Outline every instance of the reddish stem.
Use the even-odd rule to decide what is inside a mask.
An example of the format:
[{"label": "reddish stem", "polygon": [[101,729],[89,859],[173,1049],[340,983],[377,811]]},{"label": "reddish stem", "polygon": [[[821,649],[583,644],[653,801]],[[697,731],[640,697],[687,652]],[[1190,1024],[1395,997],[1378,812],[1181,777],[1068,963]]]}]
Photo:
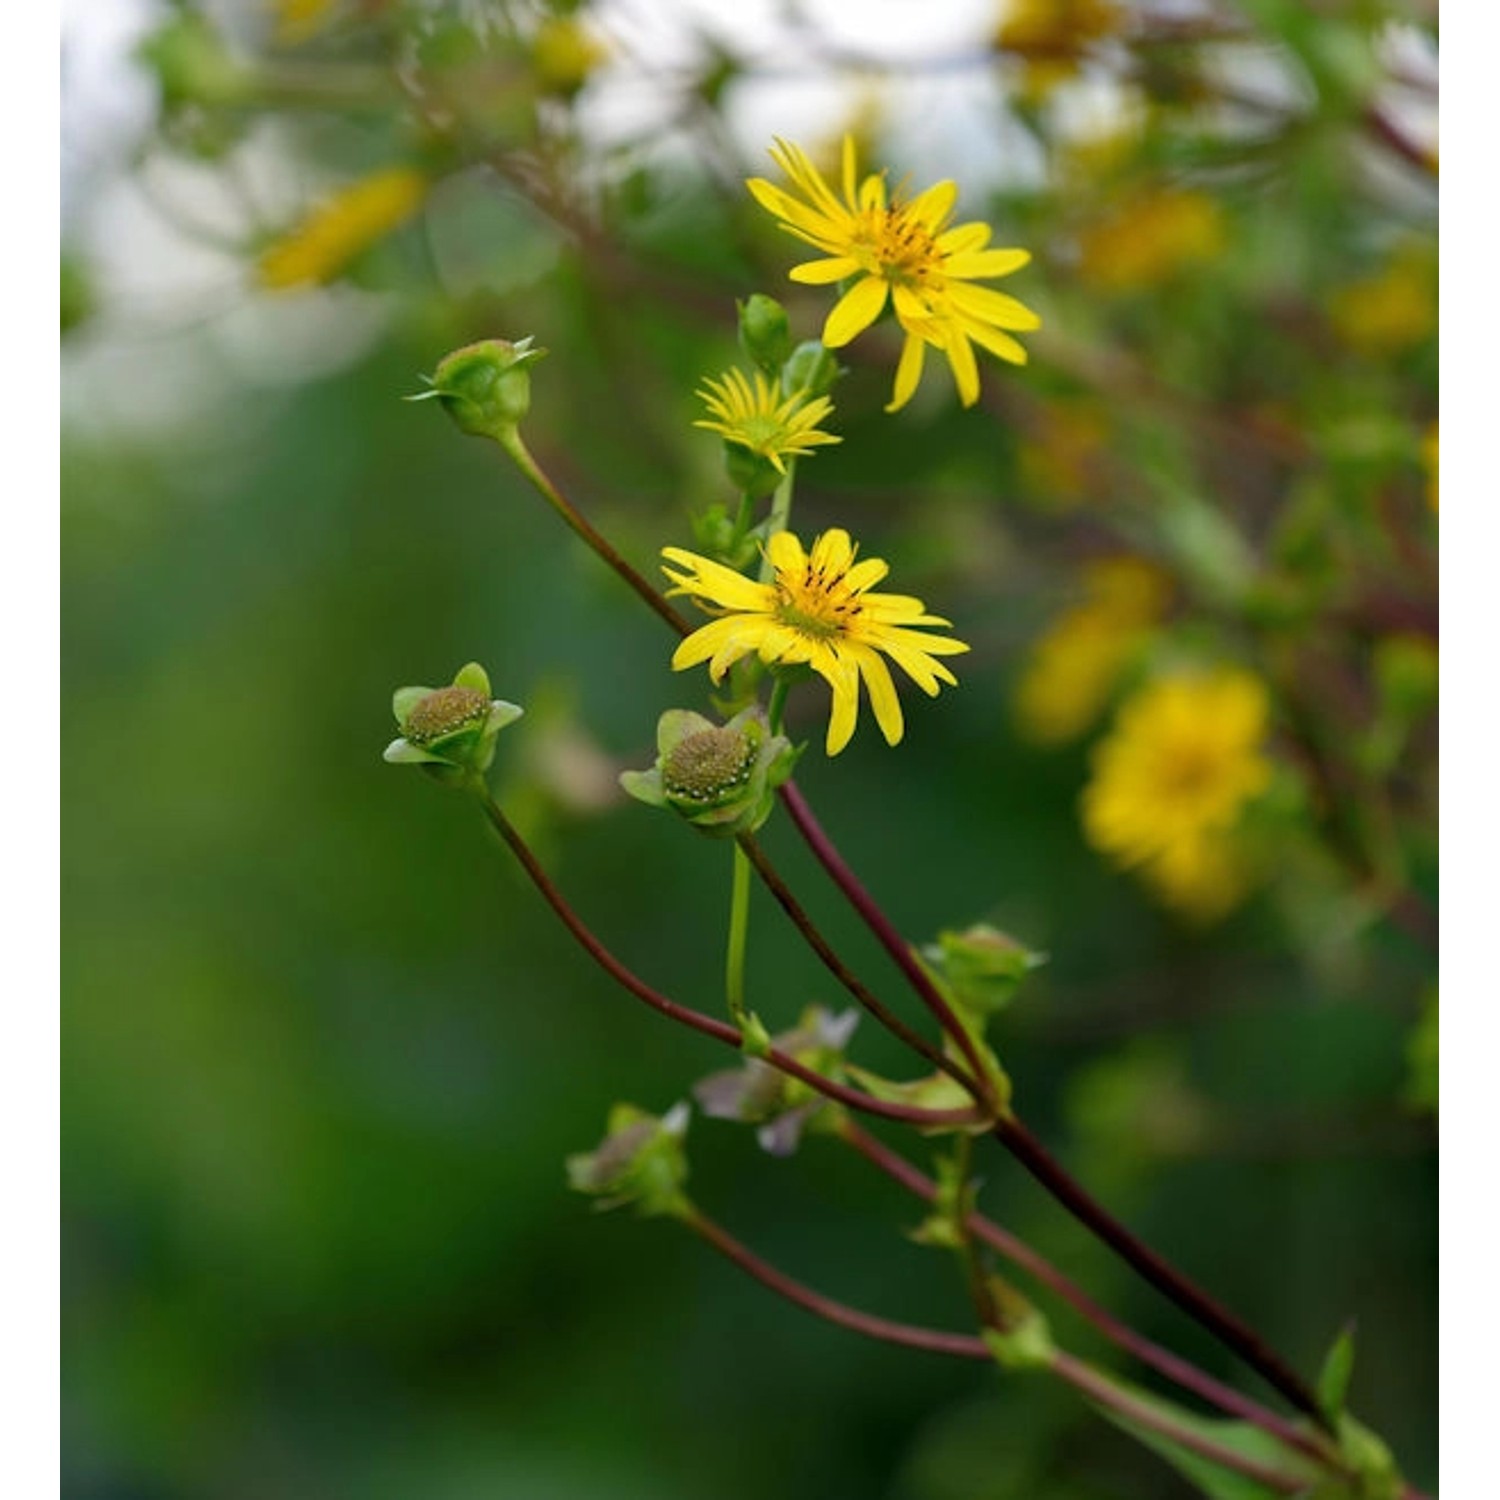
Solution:
[{"label": "reddish stem", "polygon": [[[678,1003],[647,984],[616,958],[573,910],[483,785],[476,788],[487,816],[536,887],[574,937],[602,969],[633,995],[667,1017],[739,1050],[742,1042],[741,1032],[732,1025]],[[857,1110],[919,1126],[974,1124],[978,1118],[972,1109],[933,1110],[881,1100],[827,1078],[781,1050],[771,1046],[763,1060],[825,1096]]]},{"label": "reddish stem", "polygon": [[[1085,1291],[1024,1242],[982,1214],[974,1213],[967,1220],[969,1231],[1061,1297],[1111,1342],[1206,1402],[1258,1426],[1314,1459],[1329,1461],[1329,1454],[1323,1445],[1276,1414],[1125,1325],[1087,1295]],[[845,1118],[839,1132],[843,1139],[875,1166],[916,1195],[930,1202],[936,1200],[937,1186],[933,1180],[854,1121]]]},{"label": "reddish stem", "polygon": [[925,1351],[987,1361],[992,1357],[982,1338],[930,1329],[890,1321],[826,1298],[766,1262],[694,1208],[685,1217],[685,1222],[713,1247],[767,1287],[797,1305],[830,1322],[883,1341]]}]

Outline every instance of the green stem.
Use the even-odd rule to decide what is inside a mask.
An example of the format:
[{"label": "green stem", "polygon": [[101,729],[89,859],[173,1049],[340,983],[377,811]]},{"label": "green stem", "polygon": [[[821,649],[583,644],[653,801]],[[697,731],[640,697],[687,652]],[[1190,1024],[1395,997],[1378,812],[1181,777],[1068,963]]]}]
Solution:
[{"label": "green stem", "polygon": [[726,962],[726,1000],[730,1018],[743,1029],[747,1018],[744,977],[747,940],[751,864],[743,849],[736,843],[733,860],[733,878]]},{"label": "green stem", "polygon": [[774,680],[768,707],[768,720],[771,733],[775,735],[781,733],[785,708],[790,685],[786,679],[778,677]]},{"label": "green stem", "polygon": [[[774,493],[766,533],[767,539],[788,528],[795,478],[795,460],[788,459],[784,477]],[[770,582],[774,568],[768,555],[763,557],[760,573],[760,582]]]}]

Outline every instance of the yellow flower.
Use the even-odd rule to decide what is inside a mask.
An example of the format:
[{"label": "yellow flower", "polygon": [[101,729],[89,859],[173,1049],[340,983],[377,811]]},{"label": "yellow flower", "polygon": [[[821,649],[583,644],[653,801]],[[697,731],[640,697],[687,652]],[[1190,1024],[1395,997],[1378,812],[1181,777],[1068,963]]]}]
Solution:
[{"label": "yellow flower", "polygon": [[819,430],[818,424],[833,411],[832,401],[825,397],[809,398],[801,391],[783,399],[778,387],[759,371],[754,375],[754,387],[741,370],[734,368],[718,379],[706,379],[699,393],[713,419],[698,420],[692,425],[719,433],[726,440],[766,459],[780,474],[786,474],[785,460],[811,453],[816,446],[842,442],[840,437]]},{"label": "yellow flower", "polygon": [[734,662],[754,652],[767,664],[807,665],[827,681],[832,691],[832,710],[826,740],[827,754],[836,755],[847,745],[855,729],[862,676],[880,729],[889,745],[898,744],[905,728],[899,698],[881,653],[891,658],[928,696],[935,696],[941,682],[956,683],[954,676],[936,657],[966,652],[969,646],[951,637],[932,635],[917,627],[947,626],[949,621],[926,613],[923,601],[907,596],[868,592],[889,573],[885,561],[871,558],[856,562],[856,548],[845,530],[832,528],[815,539],[809,554],[795,535],[784,530],[770,537],[765,550],[772,574],[767,582],[754,581],[715,562],[679,548],[663,549],[673,594],[688,594],[725,612],[684,640],[673,655],[672,666],[678,671],[706,662],[715,683]]},{"label": "yellow flower", "polygon": [[1225,230],[1221,211],[1215,200],[1194,191],[1167,187],[1137,192],[1102,220],[1084,230],[1079,236],[1079,277],[1084,282],[1106,292],[1129,292],[1162,283],[1187,266],[1214,258],[1225,245]]},{"label": "yellow flower", "polygon": [[339,0],[272,0],[272,7],[276,15],[276,40],[283,45],[295,45],[308,39],[323,27],[339,4]]},{"label": "yellow flower", "polygon": [[853,137],[844,137],[842,157],[842,197],[836,195],[802,149],[779,139],[770,154],[801,197],[757,177],[746,184],[758,202],[779,220],[782,228],[823,252],[823,258],[795,266],[789,274],[793,281],[821,285],[850,280],[852,284],[827,317],[822,337],[826,347],[841,348],[876,321],[889,302],[906,336],[888,411],[903,407],[919,385],[926,346],[938,348],[948,359],[964,406],[977,401],[980,385],[973,343],[1014,364],[1026,363],[1026,349],[1006,331],[1029,331],[1041,326],[1038,316],[1015,299],[973,282],[1009,275],[1031,260],[1027,250],[987,248],[992,230],[978,221],[946,228],[958,193],[954,182],[942,181],[909,200],[888,195],[883,174],[873,174],[858,182]]},{"label": "yellow flower", "polygon": [[1015,704],[1019,726],[1028,740],[1041,745],[1062,745],[1080,736],[1101,714],[1124,669],[1166,607],[1169,584],[1160,571],[1138,558],[1122,557],[1096,562],[1085,574],[1090,597],[1062,614],[1034,644],[1026,667],[1016,687]]},{"label": "yellow flower", "polygon": [[1429,255],[1417,246],[1397,253],[1381,271],[1341,288],[1330,299],[1329,316],[1335,330],[1351,349],[1370,357],[1400,354],[1424,342],[1437,328],[1438,306],[1434,270]]},{"label": "yellow flower", "polygon": [[1028,80],[1037,92],[1046,93],[1053,85],[1074,75],[1090,44],[1121,31],[1125,17],[1116,0],[1010,0],[995,36],[996,48],[1024,57],[1028,68]]},{"label": "yellow flower", "polygon": [[587,27],[575,17],[550,17],[538,30],[532,47],[533,63],[539,84],[544,92],[570,97],[581,89],[591,74],[610,57],[607,46]]},{"label": "yellow flower", "polygon": [[1439,422],[1435,419],[1426,430],[1421,443],[1421,454],[1424,468],[1427,474],[1426,497],[1430,507],[1436,514],[1439,509]]},{"label": "yellow flower", "polygon": [[310,213],[299,225],[267,247],[258,260],[260,284],[272,289],[286,289],[303,285],[325,283],[333,279],[363,251],[400,225],[419,209],[428,188],[427,178],[415,170],[399,167],[378,171],[347,186]]},{"label": "yellow flower", "polygon": [[1138,869],[1173,905],[1205,917],[1227,910],[1243,889],[1244,874],[1230,836],[1247,802],[1265,789],[1272,770],[1261,749],[1268,727],[1269,700],[1260,680],[1239,669],[1220,669],[1208,674],[1177,675],[1157,680],[1126,703],[1111,734],[1094,749],[1092,778],[1081,798],[1082,825],[1090,842],[1124,868]]}]

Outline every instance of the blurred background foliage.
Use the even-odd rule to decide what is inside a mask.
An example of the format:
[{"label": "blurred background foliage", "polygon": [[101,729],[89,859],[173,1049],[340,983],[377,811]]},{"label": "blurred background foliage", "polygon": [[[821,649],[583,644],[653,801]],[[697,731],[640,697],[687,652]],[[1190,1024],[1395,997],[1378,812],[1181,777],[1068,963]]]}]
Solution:
[{"label": "blurred background foliage", "polygon": [[[562,1158],[592,1143],[612,1099],[663,1108],[724,1059],[635,1008],[575,952],[463,802],[381,764],[390,690],[479,658],[528,716],[501,741],[500,794],[600,934],[663,989],[714,1009],[728,871],[715,849],[622,797],[617,770],[647,763],[659,710],[703,701],[701,680],[673,679],[660,629],[488,448],[401,398],[457,343],[534,334],[543,347],[527,441],[642,571],[728,491],[692,391],[734,361],[735,298],[771,291],[812,337],[829,301],[784,279],[796,251],[744,193],[774,132],[828,160],[845,129],[893,180],[957,179],[963,211],[1036,258],[1008,287],[1044,315],[1025,370],[986,364],[982,405],[965,413],[935,371],[905,413],[885,416],[896,339],[862,338],[834,395],[842,443],[802,465],[797,529],[845,524],[974,643],[957,689],[915,709],[895,752],[866,724],[837,762],[811,751],[799,776],[851,859],[913,939],[983,919],[1050,953],[997,1034],[1026,1116],[1097,1194],[1306,1368],[1358,1316],[1354,1405],[1422,1484],[1435,1479],[1436,6],[1387,1],[738,7],[415,0],[140,6],[119,81],[136,111],[64,138],[65,1493],[81,1497],[826,1497],[1066,1500],[1187,1493],[1159,1462],[1053,1387],[862,1342],[776,1302],[664,1223],[597,1218],[563,1187]],[[1078,807],[1122,704],[1175,672],[1232,666],[1265,686],[1267,786],[1238,816],[1233,894],[1195,906],[1092,849]],[[827,1139],[777,1163],[722,1123],[698,1121],[689,1135],[700,1201],[760,1251],[827,1292],[911,1321],[964,1325],[963,1289],[902,1234],[919,1212]],[[983,1204],[1141,1329],[1234,1378],[1225,1356],[1123,1271],[999,1155],[983,1158]],[[751,999],[777,1026],[837,995],[769,902],[755,898]],[[892,978],[784,827],[765,836],[826,930],[889,990]],[[86,114],[87,11],[64,54],[65,124]],[[821,708],[794,695],[793,729],[819,739]],[[881,1037],[860,1034],[862,1060],[896,1067]]]}]

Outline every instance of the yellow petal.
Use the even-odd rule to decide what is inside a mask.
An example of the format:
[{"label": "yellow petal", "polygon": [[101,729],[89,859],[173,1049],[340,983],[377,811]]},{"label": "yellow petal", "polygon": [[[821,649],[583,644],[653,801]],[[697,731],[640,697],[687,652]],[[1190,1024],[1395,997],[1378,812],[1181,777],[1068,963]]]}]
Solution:
[{"label": "yellow petal", "polygon": [[833,283],[855,274],[861,269],[860,263],[852,257],[842,256],[829,259],[802,263],[791,268],[788,275],[791,280],[804,284],[821,285]]},{"label": "yellow petal", "polygon": [[845,573],[853,562],[854,550],[849,533],[841,528],[830,528],[815,539],[810,555],[811,566],[826,577],[831,577]]},{"label": "yellow petal", "polygon": [[1019,249],[967,249],[958,251],[950,251],[944,265],[945,272],[949,277],[967,280],[993,278],[1010,274],[1027,264],[1032,258],[1029,252]]},{"label": "yellow petal", "polygon": [[778,572],[790,574],[800,573],[806,569],[807,558],[799,539],[789,531],[775,533],[767,542],[764,552]]},{"label": "yellow petal", "polygon": [[944,180],[928,188],[909,203],[906,207],[907,214],[919,220],[934,235],[951,212],[957,197],[957,184],[950,180]]},{"label": "yellow petal", "polygon": [[883,310],[888,292],[887,284],[877,277],[867,276],[842,297],[827,318],[823,332],[822,341],[828,348],[841,348],[873,323]]},{"label": "yellow petal", "polygon": [[697,630],[683,640],[674,651],[671,663],[673,669],[679,671],[693,667],[718,655],[728,646],[737,646],[733,657],[743,655],[756,646],[754,641],[745,639],[744,627],[755,623],[754,617],[732,616],[713,621]]},{"label": "yellow petal", "polygon": [[888,744],[893,746],[900,742],[905,728],[898,695],[886,665],[875,650],[861,650],[857,659],[868,690],[871,704],[881,731]]},{"label": "yellow petal", "polygon": [[961,402],[966,408],[974,405],[979,396],[980,384],[977,366],[971,345],[961,331],[953,329],[944,349],[953,372]]},{"label": "yellow petal", "polygon": [[1019,331],[1030,331],[1040,327],[1041,320],[1036,313],[1014,298],[986,287],[955,283],[948,288],[948,295],[954,306],[978,320],[1003,329]]},{"label": "yellow petal", "polygon": [[766,587],[716,562],[679,548],[663,548],[663,557],[688,571],[679,574],[664,566],[663,570],[677,587],[672,591],[690,594],[731,609],[746,611],[765,611],[771,602],[770,592]]},{"label": "yellow petal", "polygon": [[897,411],[908,402],[918,386],[923,369],[925,344],[921,337],[908,333],[898,365],[891,402],[885,408],[887,412]]},{"label": "yellow petal", "polygon": [[855,662],[848,657],[830,651],[831,660],[815,659],[812,664],[829,683],[832,691],[832,706],[825,747],[829,756],[837,755],[846,747],[852,737],[857,720],[859,674]]}]

